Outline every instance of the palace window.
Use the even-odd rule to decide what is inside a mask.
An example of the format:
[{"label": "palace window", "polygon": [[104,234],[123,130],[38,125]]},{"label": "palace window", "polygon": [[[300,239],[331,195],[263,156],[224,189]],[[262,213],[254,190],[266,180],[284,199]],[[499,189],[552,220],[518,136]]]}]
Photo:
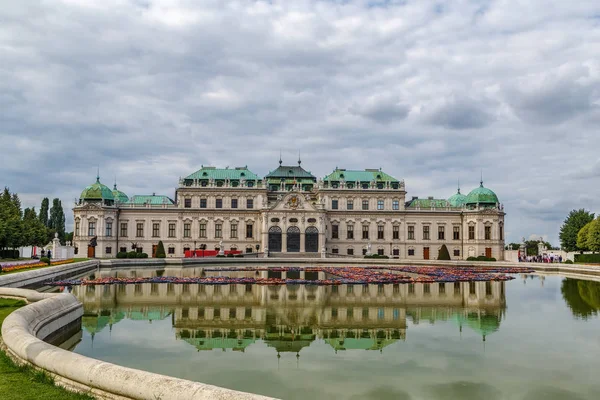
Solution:
[{"label": "palace window", "polygon": [[80,234],[80,222],[76,222],[75,227],[75,235],[73,236],[79,236]]},{"label": "palace window", "polygon": [[173,247],[169,247],[168,250],[168,254],[175,254],[175,248]]},{"label": "palace window", "polygon": [[445,238],[445,227],[443,226],[438,226],[438,240],[444,240]]},{"label": "palace window", "polygon": [[501,224],[503,223],[499,224],[499,238],[502,242],[504,239],[503,224]]},{"label": "palace window", "polygon": [[332,250],[332,254],[337,254],[339,253],[339,249],[337,248],[333,248]]},{"label": "palace window", "polygon": [[174,238],[176,235],[175,231],[176,229],[176,224],[172,223],[170,223],[168,227],[168,237],[170,238]]},{"label": "palace window", "polygon": [[106,232],[105,236],[108,237],[112,237],[112,222],[106,222]]},{"label": "palace window", "polygon": [[409,250],[408,248],[408,256],[414,256],[415,254],[415,249],[410,248]]},{"label": "palace window", "polygon": [[347,239],[354,239],[354,225],[347,225]]},{"label": "palace window", "polygon": [[414,240],[415,238],[415,227],[413,225],[409,225],[408,228],[408,239],[410,240]]},{"label": "palace window", "polygon": [[252,181],[247,181],[246,183],[247,187],[251,187],[250,188],[254,186],[254,182]]},{"label": "palace window", "polygon": [[362,239],[369,239],[369,226],[367,225],[363,225],[362,228]]},{"label": "palace window", "polygon": [[349,210],[353,210],[353,199],[348,199],[347,202],[347,209]]},{"label": "palace window", "polygon": [[202,198],[201,200],[200,198],[200,208],[207,208],[207,200],[206,198]]},{"label": "palace window", "polygon": [[[125,253],[127,252],[127,248],[125,247],[120,247],[119,252]],[[125,286],[123,285],[118,285],[121,286]]]},{"label": "palace window", "polygon": [[137,223],[136,226],[136,237],[143,237],[143,223]]},{"label": "palace window", "polygon": [[252,238],[253,236],[253,224],[246,224],[246,238]]},{"label": "palace window", "polygon": [[333,210],[337,210],[338,208],[338,201],[337,199],[333,199],[332,202],[332,208]]},{"label": "palace window", "polygon": [[184,227],[183,237],[187,238],[191,237],[191,225],[190,223],[186,223],[185,222]]},{"label": "palace window", "polygon": [[424,225],[423,228],[423,240],[429,240],[430,238],[430,230],[428,225]]},{"label": "palace window", "polygon": [[153,223],[152,236],[153,237],[159,237],[159,227],[160,227],[159,223]]},{"label": "palace window", "polygon": [[396,248],[392,250],[394,251],[392,252],[393,256],[399,256],[399,249]]},{"label": "palace window", "polygon": [[105,254],[112,254],[112,247],[106,247],[105,250]]},{"label": "palace window", "polygon": [[207,238],[207,227],[206,223],[200,223],[199,228],[199,237],[202,238]]},{"label": "palace window", "polygon": [[347,251],[347,255],[354,255],[354,249],[352,248],[348,248]]},{"label": "palace window", "polygon": [[453,254],[453,255],[457,257],[460,256],[460,250],[458,249],[454,249]]},{"label": "palace window", "polygon": [[397,225],[394,225],[393,228],[393,239],[399,239],[399,228],[401,228]]},{"label": "palace window", "polygon": [[395,210],[399,210],[399,200],[393,200],[392,203],[392,209]]},{"label": "palace window", "polygon": [[237,209],[238,207],[238,199],[231,199],[231,208],[233,209]]},{"label": "palace window", "polygon": [[382,199],[378,199],[377,202],[377,210],[384,210],[384,200]]},{"label": "palace window", "polygon": [[485,236],[485,240],[491,240],[491,226],[485,226],[484,229]]},{"label": "palace window", "polygon": [[215,238],[222,238],[222,224],[220,223],[216,223],[215,226]]},{"label": "palace window", "polygon": [[249,198],[251,199],[247,199],[247,203],[246,208],[251,209],[253,208],[253,199]]},{"label": "palace window", "polygon": [[460,240],[460,227],[456,226],[454,226],[453,229],[453,239],[456,240]]},{"label": "palace window", "polygon": [[222,208],[223,204],[223,200],[221,198],[217,198],[216,200],[215,207],[218,208]]},{"label": "palace window", "polygon": [[191,208],[192,200],[190,198],[186,198],[185,200],[184,198],[184,207],[187,208]]},{"label": "palace window", "polygon": [[377,251],[379,256],[384,255],[384,249],[378,249]]},{"label": "palace window", "polygon": [[365,200],[362,200],[362,210],[368,210],[369,208],[369,201],[367,199],[363,199]]},{"label": "palace window", "polygon": [[229,226],[231,227],[230,237],[233,238],[237,238],[238,236],[238,225],[237,223],[233,223]]},{"label": "palace window", "polygon": [[380,239],[384,239],[384,226],[382,225],[378,225],[378,229],[377,238]]},{"label": "palace window", "polygon": [[468,229],[469,240],[474,240],[475,238],[475,226],[469,226]]},{"label": "palace window", "polygon": [[127,223],[121,223],[120,226],[120,236],[123,237],[127,237],[128,225]]},{"label": "palace window", "polygon": [[339,237],[339,227],[336,223],[335,225],[332,225],[332,239],[338,239]]},{"label": "palace window", "polygon": [[95,222],[89,222],[88,225],[88,236],[95,236]]}]

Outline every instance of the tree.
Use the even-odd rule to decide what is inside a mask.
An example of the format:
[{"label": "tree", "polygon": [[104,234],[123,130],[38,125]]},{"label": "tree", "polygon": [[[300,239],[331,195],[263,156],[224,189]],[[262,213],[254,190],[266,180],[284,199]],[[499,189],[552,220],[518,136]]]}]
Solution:
[{"label": "tree", "polygon": [[593,223],[595,221],[591,221],[593,222],[590,222],[580,229],[577,236],[577,240],[576,244],[578,248],[582,251],[589,251],[588,240],[589,229]]},{"label": "tree", "polygon": [[589,212],[584,209],[577,210],[572,210],[567,217],[561,227],[559,235],[562,249],[568,252],[581,250],[577,245],[577,236],[579,232],[583,227],[594,219],[594,214]]},{"label": "tree", "polygon": [[445,244],[440,248],[438,256],[438,260],[451,260],[449,252]]},{"label": "tree", "polygon": [[42,222],[44,226],[48,227],[49,200],[48,198],[44,198],[42,201],[39,216],[40,221]]},{"label": "tree", "polygon": [[506,246],[506,250],[519,250],[520,248],[520,244],[516,243],[510,243],[510,244]]},{"label": "tree", "polygon": [[589,249],[594,252],[600,252],[600,218],[596,218],[591,224],[590,222],[587,235],[587,245]]},{"label": "tree", "polygon": [[159,241],[155,254],[155,257],[158,258],[166,258],[166,254],[163,242],[161,241]]},{"label": "tree", "polygon": [[[65,240],[65,218],[61,202],[57,197],[53,201],[52,207],[50,210],[50,215],[48,225],[48,227],[58,234],[58,237],[63,245]],[[52,238],[49,238],[50,241]]]}]

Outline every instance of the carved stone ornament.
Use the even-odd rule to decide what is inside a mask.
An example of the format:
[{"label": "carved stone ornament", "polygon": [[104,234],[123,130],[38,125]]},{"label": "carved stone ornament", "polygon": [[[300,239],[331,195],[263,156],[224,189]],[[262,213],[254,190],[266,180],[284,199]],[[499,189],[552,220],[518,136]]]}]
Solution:
[{"label": "carved stone ornament", "polygon": [[295,209],[297,208],[299,204],[299,200],[297,195],[292,195],[288,201],[288,206],[293,209]]}]

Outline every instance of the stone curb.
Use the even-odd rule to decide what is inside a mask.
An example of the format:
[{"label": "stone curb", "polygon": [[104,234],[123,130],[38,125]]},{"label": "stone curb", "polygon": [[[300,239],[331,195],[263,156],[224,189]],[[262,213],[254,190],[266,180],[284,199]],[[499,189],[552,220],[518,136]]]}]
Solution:
[{"label": "stone curb", "polygon": [[228,400],[232,399],[253,400],[266,400],[272,398],[237,391],[120,366],[90,358],[58,348],[42,341],[37,337],[44,338],[68,324],[79,319],[83,314],[83,307],[72,294],[46,294],[24,289],[0,288],[0,297],[20,298],[34,303],[14,311],[4,321],[2,328],[3,347],[9,356],[20,364],[26,363],[52,374],[57,384],[71,390],[87,393],[101,399],[196,400]]},{"label": "stone curb", "polygon": [[0,276],[0,287],[20,287],[40,283],[47,280],[51,280],[57,276],[61,276],[72,273],[84,272],[98,267],[98,260],[92,260],[90,261],[85,261],[42,268],[29,271],[25,270],[20,272]]}]

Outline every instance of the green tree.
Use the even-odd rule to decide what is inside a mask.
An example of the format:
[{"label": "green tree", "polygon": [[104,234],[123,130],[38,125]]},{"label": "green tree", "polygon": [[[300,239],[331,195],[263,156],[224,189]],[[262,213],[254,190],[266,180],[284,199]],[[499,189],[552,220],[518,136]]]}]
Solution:
[{"label": "green tree", "polygon": [[11,249],[17,248],[24,244],[23,241],[23,226],[21,218],[20,200],[16,194],[12,195],[6,186],[0,198],[0,249],[12,248]]},{"label": "green tree", "polygon": [[520,248],[520,244],[516,243],[510,243],[510,244],[506,246],[506,250],[519,250]]},{"label": "green tree", "polygon": [[594,252],[600,252],[600,218],[596,218],[593,222],[589,224],[586,243],[589,249]]},{"label": "green tree", "polygon": [[25,208],[23,216],[23,229],[25,241],[25,245],[40,246],[47,244],[47,229],[40,220],[37,215],[34,208]]},{"label": "green tree", "polygon": [[166,254],[163,242],[161,241],[159,241],[155,254],[155,257],[158,258],[166,258]]},{"label": "green tree", "polygon": [[[54,235],[54,232],[58,233],[58,237],[63,245],[65,242],[65,217],[61,202],[58,198],[53,199],[52,207],[50,210],[50,214],[48,226],[51,230],[51,234]],[[54,237],[52,236],[49,240],[50,240]]]},{"label": "green tree", "polygon": [[44,226],[48,227],[49,200],[47,197],[42,200],[39,216],[40,221],[42,222]]},{"label": "green tree", "polygon": [[577,240],[576,244],[578,248],[582,251],[589,251],[588,240],[589,229],[593,223],[595,221],[591,221],[593,222],[590,222],[580,229],[577,236]]},{"label": "green tree", "polygon": [[578,210],[572,210],[567,217],[561,227],[559,236],[562,249],[568,252],[582,250],[577,247],[577,237],[578,233],[583,227],[594,219],[594,214],[584,209],[580,209]]},{"label": "green tree", "polygon": [[[562,282],[561,287],[561,291],[563,298],[574,315],[581,318],[586,319],[591,316],[596,315],[598,311],[598,307],[595,307],[589,303],[585,297],[592,297],[588,294],[597,289],[596,287],[600,288],[599,284],[597,282],[587,281],[583,281],[576,279],[565,278]],[[582,292],[584,292],[585,296],[582,296]]]},{"label": "green tree", "polygon": [[448,250],[445,244],[440,248],[438,256],[438,260],[451,260],[451,258]]}]

